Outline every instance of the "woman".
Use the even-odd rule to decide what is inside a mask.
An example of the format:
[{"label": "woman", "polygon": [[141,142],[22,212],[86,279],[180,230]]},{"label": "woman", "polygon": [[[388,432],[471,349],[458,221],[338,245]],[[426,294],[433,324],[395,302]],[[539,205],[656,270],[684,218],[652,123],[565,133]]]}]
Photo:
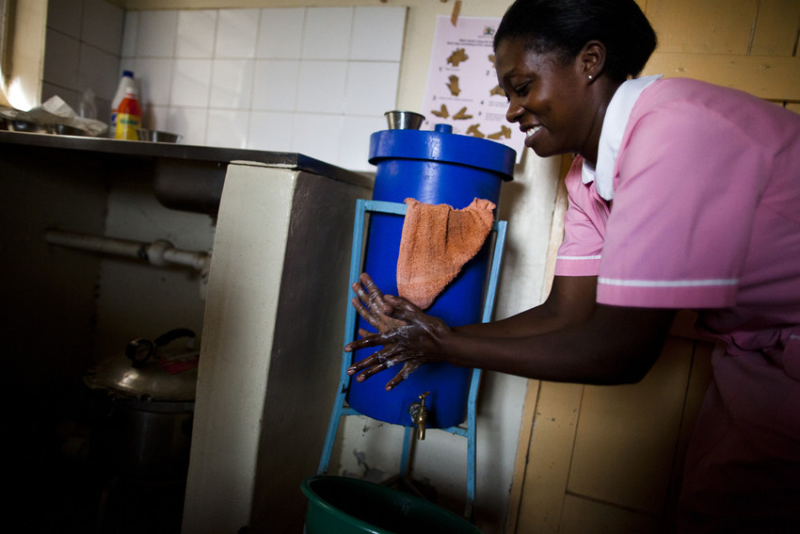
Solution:
[{"label": "woman", "polygon": [[539,379],[597,384],[618,384],[640,381],[657,358],[676,311],[687,308],[699,311],[698,328],[720,340],[713,356],[714,379],[701,410],[686,466],[679,519],[681,532],[800,532],[800,209],[800,116],[743,93],[687,79],[636,78],[657,44],[653,30],[633,0],[517,0],[504,16],[495,38],[497,76],[509,99],[507,119],[526,133],[526,145],[539,155],[578,154],[566,181],[570,202],[552,290],[545,304],[494,324],[452,328],[401,298],[383,295],[365,274],[354,288],[360,298],[353,301],[360,314],[379,331],[347,345],[346,350],[383,345],[383,349],[351,367],[349,371],[359,381],[400,362],[405,367],[386,387],[390,390],[424,362],[442,361]]}]

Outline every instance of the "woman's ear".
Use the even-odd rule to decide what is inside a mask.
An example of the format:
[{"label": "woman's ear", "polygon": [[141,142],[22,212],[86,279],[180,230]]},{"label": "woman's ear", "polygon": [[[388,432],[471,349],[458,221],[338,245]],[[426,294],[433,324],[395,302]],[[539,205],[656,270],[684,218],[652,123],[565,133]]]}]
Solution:
[{"label": "woman's ear", "polygon": [[589,80],[595,80],[603,72],[605,65],[607,50],[606,46],[601,41],[595,40],[591,40],[586,43],[578,55],[579,65],[582,70],[582,74]]}]

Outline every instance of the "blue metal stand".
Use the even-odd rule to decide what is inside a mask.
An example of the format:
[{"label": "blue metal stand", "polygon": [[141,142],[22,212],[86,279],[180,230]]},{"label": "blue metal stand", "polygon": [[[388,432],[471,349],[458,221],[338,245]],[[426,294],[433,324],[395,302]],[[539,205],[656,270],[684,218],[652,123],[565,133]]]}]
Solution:
[{"label": "blue metal stand", "polygon": [[[466,425],[437,429],[467,438],[467,460],[468,458],[466,517],[471,519],[475,500],[476,430],[476,405],[481,373],[480,369],[474,369],[470,385],[468,397]],[[358,281],[363,263],[363,244],[366,237],[364,230],[366,212],[376,212],[404,216],[407,209],[406,204],[390,202],[358,200],[356,206],[350,273],[350,289],[348,295],[348,303],[356,296],[351,286]],[[319,475],[327,472],[341,416],[364,415],[347,405],[346,400],[351,378],[346,371],[352,364],[352,353],[343,352],[340,380],[318,471]],[[492,226],[496,236],[481,322],[486,323],[490,321],[494,307],[496,291],[506,234],[507,221],[498,221]],[[413,438],[413,427],[408,426],[405,431],[401,467],[401,476],[406,477],[409,469],[409,460]],[[355,339],[356,331],[357,312],[352,305],[348,305],[346,317],[345,336],[345,345]]]}]

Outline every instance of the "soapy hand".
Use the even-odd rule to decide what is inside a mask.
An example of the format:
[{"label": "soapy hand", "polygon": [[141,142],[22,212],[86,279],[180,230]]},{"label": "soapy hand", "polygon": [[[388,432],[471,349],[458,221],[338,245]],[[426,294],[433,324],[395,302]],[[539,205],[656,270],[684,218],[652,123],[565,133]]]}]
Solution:
[{"label": "soapy hand", "polygon": [[[351,286],[358,297],[351,300],[352,304],[362,318],[380,333],[408,324],[401,320],[391,317],[392,307],[387,304],[383,294],[371,278],[367,273],[362,273],[358,281]],[[365,337],[372,334],[365,330],[359,328],[359,335]]]},{"label": "soapy hand", "polygon": [[350,376],[362,371],[355,379],[361,382],[375,374],[403,362],[403,368],[386,386],[387,391],[395,387],[423,364],[443,360],[439,354],[440,346],[438,340],[450,330],[443,320],[424,314],[421,309],[404,298],[384,295],[365,272],[353,287],[357,297],[352,300],[353,305],[364,320],[377,329],[379,333],[370,333],[362,329],[358,330],[363,339],[349,343],[344,350],[350,353],[362,348],[383,345],[384,348],[351,366],[347,371]]}]

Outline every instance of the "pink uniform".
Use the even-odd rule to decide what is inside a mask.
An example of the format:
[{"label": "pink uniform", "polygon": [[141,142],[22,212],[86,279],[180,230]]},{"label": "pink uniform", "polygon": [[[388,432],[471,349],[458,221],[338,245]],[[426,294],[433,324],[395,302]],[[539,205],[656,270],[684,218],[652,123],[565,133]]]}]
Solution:
[{"label": "pink uniform", "polygon": [[559,251],[556,276],[598,276],[597,300],[600,304],[633,307],[692,309],[701,312],[697,327],[721,340],[713,357],[714,379],[701,411],[687,462],[682,497],[684,530],[695,532],[800,532],[800,116],[741,92],[686,79],[667,79],[654,82],[639,95],[627,121],[613,169],[613,201],[599,197],[594,183],[582,183],[579,160],[567,176],[570,205],[565,220],[565,239]]}]

